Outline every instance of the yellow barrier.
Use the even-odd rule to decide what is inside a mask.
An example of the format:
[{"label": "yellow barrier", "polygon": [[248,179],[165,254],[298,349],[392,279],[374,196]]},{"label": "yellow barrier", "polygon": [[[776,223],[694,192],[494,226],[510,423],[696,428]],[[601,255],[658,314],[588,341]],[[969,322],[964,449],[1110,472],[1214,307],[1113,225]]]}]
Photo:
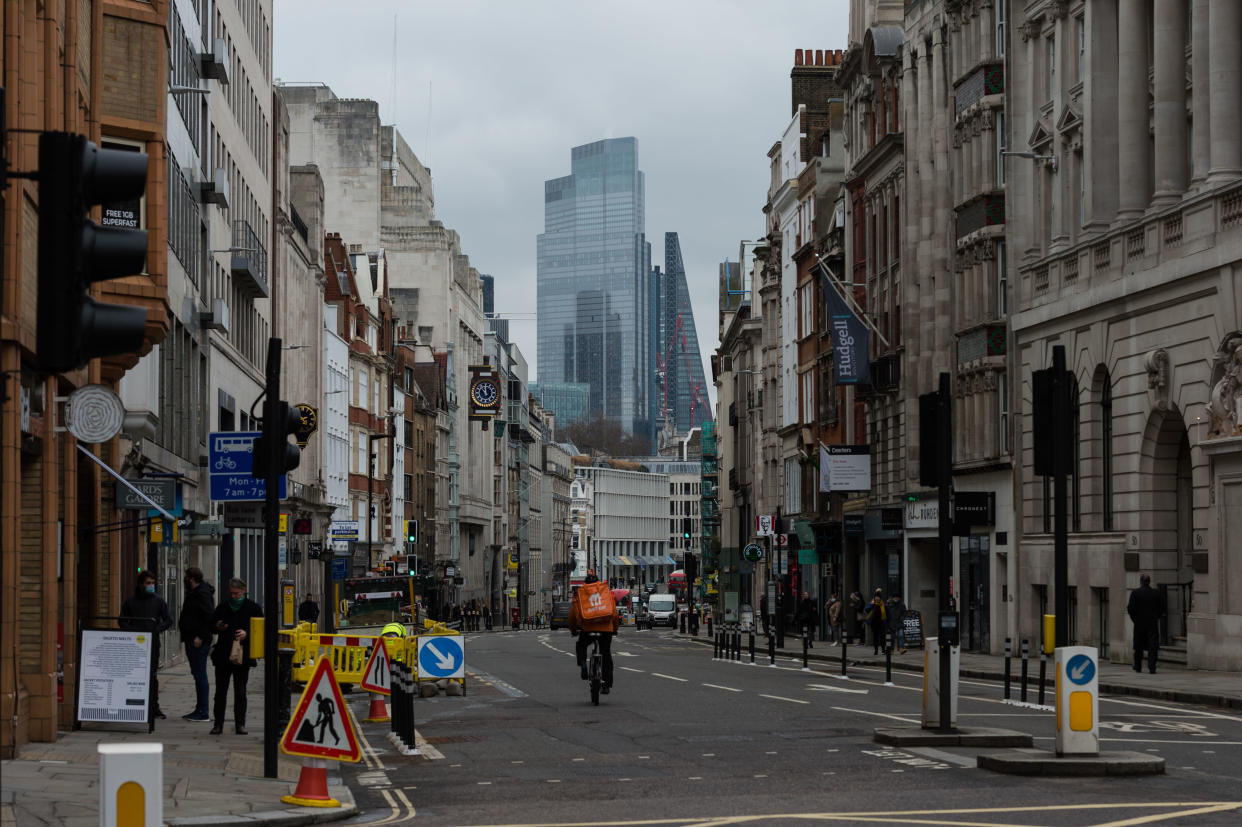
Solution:
[{"label": "yellow barrier", "polygon": [[[282,645],[293,649],[293,681],[305,684],[313,675],[316,664],[320,657],[328,657],[339,685],[356,685],[361,682],[368,657],[376,640],[382,640],[392,660],[413,663],[418,681],[435,681],[436,679],[418,677],[417,672],[417,643],[420,635],[413,635],[403,638],[345,634],[321,634],[315,631],[315,624],[299,623],[297,628],[280,631]],[[462,634],[458,630],[450,629],[443,624],[425,621],[425,636],[454,636]],[[461,684],[465,690],[465,678],[450,680]]]}]

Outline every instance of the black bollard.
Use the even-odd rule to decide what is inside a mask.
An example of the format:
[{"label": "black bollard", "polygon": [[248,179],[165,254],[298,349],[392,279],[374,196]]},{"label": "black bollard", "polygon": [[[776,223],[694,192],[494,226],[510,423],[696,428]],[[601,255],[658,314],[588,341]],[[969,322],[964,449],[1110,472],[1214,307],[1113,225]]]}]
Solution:
[{"label": "black bollard", "polygon": [[802,666],[803,670],[809,670],[809,657],[808,653],[809,649],[809,638],[806,628],[804,627],[802,635]]},{"label": "black bollard", "polygon": [[711,614],[709,613],[707,616],[706,621],[707,634],[711,637],[712,633],[713,627]]},{"label": "black bollard", "polygon": [[733,645],[734,655],[733,659],[736,661],[741,661],[741,643],[740,626],[735,623],[733,633]]},{"label": "black bollard", "polygon": [[679,612],[679,632],[683,634],[687,632],[687,620],[685,612]]},{"label": "black bollard", "polygon": [[390,725],[390,733],[399,738],[402,733],[402,717],[405,707],[403,698],[404,680],[402,675],[403,663],[393,661],[390,673],[390,700],[391,704]]},{"label": "black bollard", "polygon": [[753,625],[749,629],[749,642],[748,646],[749,650],[749,661],[751,665],[755,665],[755,631]]},{"label": "black bollard", "polygon": [[1044,705],[1045,701],[1046,660],[1046,653],[1041,646],[1040,659],[1039,680],[1038,689],[1039,705]]},{"label": "black bollard", "polygon": [[1011,638],[1007,637],[1005,640],[1004,655],[1004,700],[1010,700],[1011,696],[1011,665],[1012,645]]},{"label": "black bollard", "polygon": [[1028,639],[1023,639],[1021,645],[1021,655],[1022,659],[1021,666],[1021,688],[1020,697],[1022,703],[1026,703],[1028,698],[1028,666],[1029,644]]},{"label": "black bollard", "polygon": [[768,637],[768,648],[769,666],[775,666],[775,637],[770,631]]},{"label": "black bollard", "polygon": [[294,650],[290,648],[279,648],[278,653],[279,664],[278,669],[279,684],[277,708],[279,725],[277,729],[282,730],[287,726],[291,712],[291,703],[293,663]]},{"label": "black bollard", "polygon": [[886,684],[892,684],[892,665],[893,633],[889,630],[886,634],[886,642],[887,644],[885,652],[886,664],[886,675],[885,680]]},{"label": "black bollard", "polygon": [[719,630],[713,638],[713,659],[722,659],[722,638]]},{"label": "black bollard", "polygon": [[848,640],[844,635],[841,641],[841,676],[847,676],[847,650]]}]

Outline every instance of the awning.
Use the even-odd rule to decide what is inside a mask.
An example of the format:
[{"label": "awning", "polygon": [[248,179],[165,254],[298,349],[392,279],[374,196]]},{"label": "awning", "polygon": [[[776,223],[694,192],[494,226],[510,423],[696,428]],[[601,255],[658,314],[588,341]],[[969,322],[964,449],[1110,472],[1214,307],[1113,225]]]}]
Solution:
[{"label": "awning", "polygon": [[660,561],[662,565],[666,563],[674,566],[678,565],[677,561],[672,557],[667,555]]},{"label": "awning", "polygon": [[620,556],[617,558],[621,566],[634,566],[637,564],[632,560],[625,556]]}]

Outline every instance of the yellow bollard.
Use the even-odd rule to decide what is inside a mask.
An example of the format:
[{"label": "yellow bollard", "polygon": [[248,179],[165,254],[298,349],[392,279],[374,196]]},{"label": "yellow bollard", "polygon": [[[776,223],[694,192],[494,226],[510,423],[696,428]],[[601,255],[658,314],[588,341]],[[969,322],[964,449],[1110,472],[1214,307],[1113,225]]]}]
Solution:
[{"label": "yellow bollard", "polygon": [[264,657],[264,645],[265,641],[264,630],[264,617],[252,617],[250,620],[250,629],[248,633],[248,637],[250,644],[249,651],[251,659],[260,659]]},{"label": "yellow bollard", "polygon": [[1046,614],[1042,616],[1043,622],[1043,650],[1045,654],[1052,654],[1055,649],[1055,623],[1056,619],[1055,615]]},{"label": "yellow bollard", "polygon": [[162,756],[163,743],[109,743],[99,745],[100,827],[158,827],[163,824]]}]

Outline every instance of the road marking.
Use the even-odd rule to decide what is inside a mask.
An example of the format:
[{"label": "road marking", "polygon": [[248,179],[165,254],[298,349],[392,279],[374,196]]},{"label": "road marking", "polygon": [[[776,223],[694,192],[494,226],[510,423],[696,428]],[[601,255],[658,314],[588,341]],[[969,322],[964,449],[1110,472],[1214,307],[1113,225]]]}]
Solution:
[{"label": "road marking", "polygon": [[766,778],[769,776],[766,774],[756,774],[752,777],[757,778]]},{"label": "road marking", "polygon": [[728,691],[735,692],[742,692],[743,690],[731,687],[724,686],[710,683],[703,683],[702,685],[706,687],[715,688]]},{"label": "road marking", "polygon": [[852,694],[869,694],[869,690],[865,689],[854,689],[823,684],[808,684],[808,689],[815,691],[827,691],[840,692]]},{"label": "road marking", "polygon": [[904,723],[916,723],[911,718],[919,718],[919,715],[912,713],[904,717],[896,715],[865,710],[835,706],[831,708],[836,710],[869,715],[900,721]]},{"label": "road marking", "polygon": [[621,666],[618,668],[628,671],[639,673],[644,673],[645,670],[628,667],[624,666]]},{"label": "road marking", "polygon": [[522,764],[525,762],[522,760],[515,760],[511,761],[511,764]]},{"label": "road marking", "polygon": [[970,756],[963,756],[954,754],[947,751],[929,747],[911,747],[905,751],[943,762],[952,763],[963,767],[972,768],[977,767],[977,758]]},{"label": "road marking", "polygon": [[490,781],[480,781],[475,783],[478,783],[476,784],[482,786],[486,785],[490,785],[493,783]]},{"label": "road marking", "polygon": [[640,755],[638,756],[637,756],[640,760],[644,759],[648,759],[651,757],[648,755]]},{"label": "road marking", "polygon": [[547,783],[561,783],[561,779],[549,779],[548,778]]},{"label": "road marking", "polygon": [[571,759],[575,762],[583,762],[587,759],[580,757],[578,758]]},{"label": "road marking", "polygon": [[[1103,741],[1122,743],[1154,743],[1169,744],[1196,745],[1200,746],[1205,742],[1192,740],[1169,740],[1145,738],[1141,739],[1117,738],[1104,738],[1102,737],[1098,740]],[[1242,746],[1242,741],[1213,741],[1213,746]],[[1034,736],[1036,740],[1054,740],[1056,736]]]},{"label": "road marking", "polygon": [[778,696],[760,693],[761,697],[795,703],[809,705],[809,701]]},{"label": "road marking", "polygon": [[661,673],[652,672],[651,674],[654,676],[672,680],[680,682],[687,682],[687,679],[669,675]]},{"label": "road marking", "polygon": [[[1186,713],[1185,709],[1161,705],[1148,702],[1124,700],[1115,697],[1101,696],[1099,701],[1123,705],[1146,708],[1178,713]],[[1200,713],[1200,717],[1225,720],[1242,723],[1242,717],[1204,711]]]},{"label": "road marking", "polygon": [[700,755],[702,756],[700,757],[715,757],[715,753],[704,753]]}]

